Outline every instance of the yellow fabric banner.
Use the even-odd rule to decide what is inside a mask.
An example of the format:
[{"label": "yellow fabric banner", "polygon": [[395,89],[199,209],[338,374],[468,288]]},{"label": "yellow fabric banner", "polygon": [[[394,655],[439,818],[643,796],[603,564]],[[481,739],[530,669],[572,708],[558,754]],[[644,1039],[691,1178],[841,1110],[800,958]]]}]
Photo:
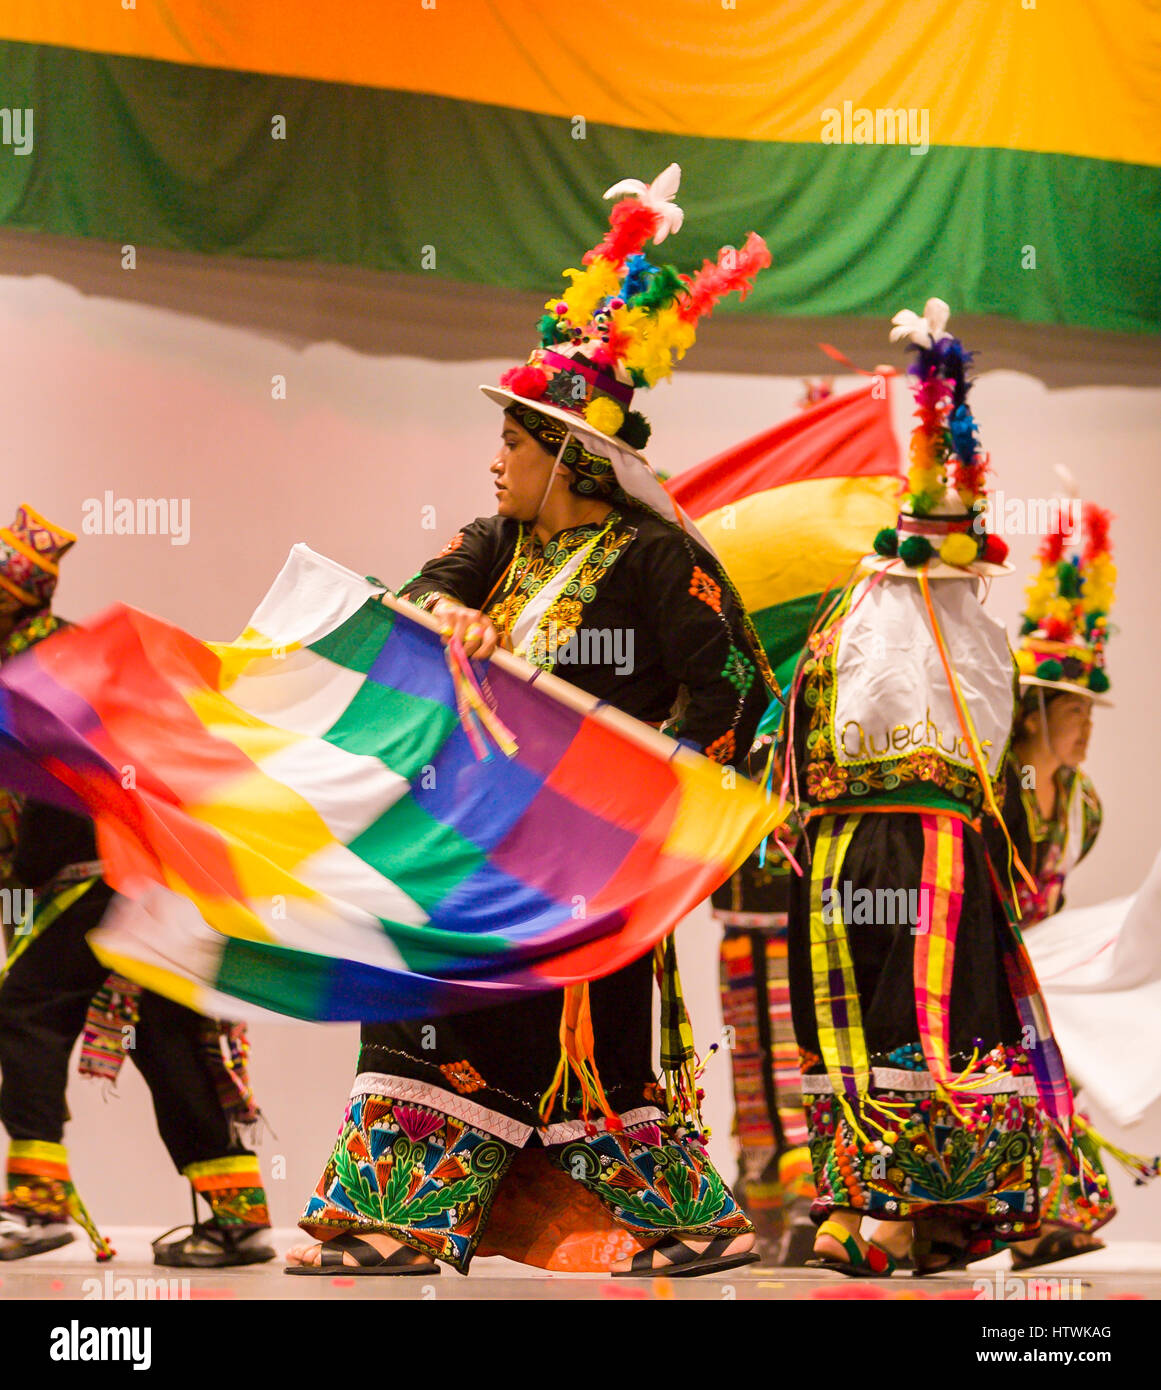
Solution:
[{"label": "yellow fabric banner", "polygon": [[[847,579],[854,561],[871,550],[871,541],[879,529],[896,524],[900,479],[890,476],[807,479],[745,497],[698,520],[697,525],[717,553],[750,611],[757,612],[840,585]],[[793,537],[793,544],[772,544],[770,537]]]},{"label": "yellow fabric banner", "polygon": [[1161,9],[1142,0],[1124,0],[1112,6],[1081,0],[965,0],[954,6],[899,6],[895,0],[766,0],[647,0],[628,6],[608,0],[553,7],[522,0],[353,0],[323,5],[314,0],[104,0],[0,0],[0,38],[182,63],[426,93],[574,119],[577,140],[590,122],[684,135],[805,143],[908,143],[917,153],[927,146],[989,147],[1065,154],[1161,166]]}]

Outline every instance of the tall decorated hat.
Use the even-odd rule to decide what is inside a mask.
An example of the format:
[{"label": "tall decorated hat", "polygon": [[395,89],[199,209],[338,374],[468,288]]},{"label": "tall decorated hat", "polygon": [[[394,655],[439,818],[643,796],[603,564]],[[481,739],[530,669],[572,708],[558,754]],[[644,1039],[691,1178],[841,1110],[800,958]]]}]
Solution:
[{"label": "tall decorated hat", "polygon": [[0,585],[7,594],[28,606],[41,607],[50,603],[59,578],[59,561],[76,540],[76,535],[51,523],[29,506],[23,503],[18,509],[15,518],[10,526],[0,528]]},{"label": "tall decorated hat", "polygon": [[1103,697],[1110,687],[1104,659],[1117,573],[1109,540],[1111,513],[1087,501],[1081,510],[1083,542],[1066,554],[1068,541],[1063,509],[1060,524],[1043,538],[1038,554],[1039,566],[1026,588],[1027,607],[1024,613],[1016,658],[1022,690],[1039,687],[1085,695],[1102,704],[1112,703]]},{"label": "tall decorated hat", "polygon": [[923,572],[929,579],[970,578],[1010,573],[1007,543],[986,531],[986,483],[991,460],[980,444],[976,423],[968,401],[971,385],[968,374],[972,354],[946,328],[950,311],[944,300],[928,299],[922,317],[906,309],[894,315],[891,341],[903,341],[916,356],[908,371],[916,401],[915,424],[910,441],[907,489],[895,528],[883,528],[874,539],[875,554],[862,561],[865,568],[916,577]]},{"label": "tall decorated hat", "polygon": [[609,188],[603,196],[614,201],[606,235],[583,256],[581,268],[563,272],[569,288],[548,301],[539,324],[540,341],[525,364],[506,371],[497,386],[481,386],[482,392],[508,410],[545,445],[554,442],[553,432],[541,429],[545,419],[566,427],[585,446],[615,445],[617,454],[641,457],[651,429],[633,399],[671,374],[674,363],[694,344],[698,322],[732,291],[745,298],[758,271],[772,263],[764,239],[752,232],[739,250],[728,246],[693,275],[683,274],[670,264],[654,264],[644,251],[648,244],[658,245],[681,228],[685,213],[674,202],[682,171],[673,163],[650,184],[625,179]]}]

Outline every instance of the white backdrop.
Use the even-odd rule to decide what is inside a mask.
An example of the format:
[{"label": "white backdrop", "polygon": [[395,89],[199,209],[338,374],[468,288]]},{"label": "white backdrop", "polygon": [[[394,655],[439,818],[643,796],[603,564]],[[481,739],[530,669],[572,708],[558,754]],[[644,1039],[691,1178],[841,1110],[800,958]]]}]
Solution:
[{"label": "white backdrop", "polygon": [[[497,438],[498,414],[474,388],[495,378],[510,360],[447,364],[400,357],[369,358],[329,342],[303,347],[166,310],[89,297],[47,276],[0,278],[0,356],[6,411],[0,515],[6,521],[22,500],[79,532],[88,498],[188,498],[190,531],[184,546],[163,535],[83,535],[64,563],[57,610],[79,620],[117,598],[150,609],[209,639],[235,636],[296,540],[394,585],[404,581],[466,520],[492,510],[487,468]],[[1099,714],[1088,764],[1106,805],[1106,825],[1098,847],[1070,882],[1070,901],[1080,906],[1129,891],[1141,880],[1161,840],[1153,805],[1161,774],[1161,746],[1152,734],[1158,521],[1161,517],[1161,389],[1096,387],[1051,391],[1031,375],[987,370],[987,341],[977,341],[981,374],[973,402],[1000,486],[1010,498],[1052,495],[1055,463],[1067,464],[1086,493],[1112,508],[1120,578],[1111,661],[1116,709]],[[255,1087],[275,1133],[261,1147],[276,1225],[290,1224],[315,1180],[337,1127],[354,1064],[356,1028],[267,1025],[253,1028]],[[184,1219],[186,1198],[155,1133],[146,1089],[128,1065],[116,1099],[105,1101],[98,1088],[74,1079],[69,1098],[74,1117],[67,1138],[81,1192],[99,1223],[165,1226]],[[645,409],[654,424],[653,463],[671,472],[689,466],[791,413],[801,388],[795,379],[679,370],[678,380],[652,392]],[[719,1036],[716,932],[704,906],[687,920],[679,934],[683,974],[700,1047]],[[1161,1238],[1161,1195],[1112,1176],[1125,1216],[1112,1235]],[[706,1073],[716,1157],[730,1172],[728,1059],[719,1053]],[[1019,575],[997,582],[988,605],[1013,628],[1035,537],[1010,537]],[[1149,1152],[1161,1149],[1161,1107],[1121,1141]],[[909,394],[900,387],[894,400],[900,439],[908,432]],[[285,378],[285,400],[272,394],[278,376]],[[885,333],[881,360],[895,361]],[[818,334],[804,321],[804,342]]]}]

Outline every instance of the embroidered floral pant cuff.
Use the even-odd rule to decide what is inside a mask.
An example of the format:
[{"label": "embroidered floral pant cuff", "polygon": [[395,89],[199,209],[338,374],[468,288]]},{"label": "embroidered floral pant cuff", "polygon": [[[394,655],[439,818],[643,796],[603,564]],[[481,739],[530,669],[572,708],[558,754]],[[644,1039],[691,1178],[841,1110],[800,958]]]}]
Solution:
[{"label": "embroidered floral pant cuff", "polygon": [[1036,1096],[1031,1077],[1007,1077],[969,1096],[957,1095],[955,1108],[938,1096],[930,1072],[899,1066],[873,1068],[871,1093],[864,1100],[858,1118],[862,1135],[856,1133],[824,1074],[808,1074],[803,1077],[817,1195],[811,1214],[818,1223],[840,1208],[879,1220],[908,1220],[927,1215],[943,1215],[1005,1241],[1028,1239],[1040,1225],[1039,1183],[1041,1135]]},{"label": "embroidered floral pant cuff", "polygon": [[[532,1129],[455,1095],[403,1078],[362,1074],[356,1081],[336,1146],[298,1224],[318,1240],[342,1230],[378,1231],[466,1273],[484,1231],[498,1191],[520,1148],[532,1138]],[[621,1116],[622,1130],[610,1131],[603,1119],[592,1126],[574,1120],[548,1126],[538,1134],[558,1168],[596,1196],[617,1223],[648,1242],[667,1234],[707,1238],[728,1232],[745,1233],[753,1229],[695,1137],[674,1133],[652,1106]]]},{"label": "embroidered floral pant cuff", "polygon": [[187,1165],[182,1171],[192,1184],[194,1191],[206,1200],[218,1225],[226,1227],[268,1227],[270,1223],[266,1197],[256,1157],[251,1153],[195,1162]]}]

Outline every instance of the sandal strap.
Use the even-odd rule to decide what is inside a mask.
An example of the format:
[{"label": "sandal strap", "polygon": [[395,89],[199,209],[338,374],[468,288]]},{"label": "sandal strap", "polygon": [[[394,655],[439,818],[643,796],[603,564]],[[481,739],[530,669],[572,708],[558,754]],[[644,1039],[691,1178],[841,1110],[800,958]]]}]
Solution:
[{"label": "sandal strap", "polygon": [[845,1250],[852,1268],[870,1263],[855,1238],[836,1222],[827,1219],[818,1228],[817,1235],[826,1235],[838,1242]]},{"label": "sandal strap", "polygon": [[[744,1231],[724,1233],[712,1237],[704,1249],[699,1251],[676,1236],[666,1236],[651,1246],[634,1255],[631,1265],[633,1272],[662,1271],[666,1268],[683,1266],[703,1260],[715,1259],[721,1256]],[[655,1265],[653,1258],[656,1254],[666,1259],[663,1265]]]},{"label": "sandal strap", "polygon": [[371,1244],[348,1230],[328,1241],[321,1243],[319,1265],[332,1268],[345,1266],[343,1253],[352,1254],[357,1265],[365,1267],[395,1267],[419,1263],[414,1258],[419,1252],[405,1245],[385,1256]]},{"label": "sandal strap", "polygon": [[[223,1229],[211,1223],[192,1222],[172,1228],[155,1239],[151,1244],[154,1249],[165,1248],[177,1251],[183,1251],[190,1245],[203,1240],[223,1251],[229,1249],[228,1241],[224,1234]],[[180,1231],[188,1231],[186,1235],[177,1240],[170,1242],[168,1246],[164,1245],[168,1237]]]},{"label": "sandal strap", "polygon": [[346,1264],[344,1254],[350,1253],[358,1266],[369,1267],[388,1262],[387,1258],[370,1243],[347,1231],[321,1244],[319,1264],[328,1267],[340,1267]]}]

